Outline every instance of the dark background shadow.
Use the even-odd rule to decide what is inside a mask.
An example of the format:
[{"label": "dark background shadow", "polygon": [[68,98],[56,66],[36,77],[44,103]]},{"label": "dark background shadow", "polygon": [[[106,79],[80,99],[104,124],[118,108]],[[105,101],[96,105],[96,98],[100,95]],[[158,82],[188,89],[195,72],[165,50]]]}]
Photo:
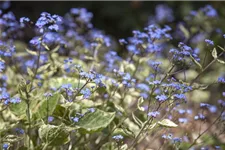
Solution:
[{"label": "dark background shadow", "polygon": [[182,19],[183,13],[188,13],[192,9],[196,10],[200,7],[202,7],[207,4],[211,4],[216,8],[223,7],[224,2],[177,2],[169,1],[171,2],[149,1],[142,2],[138,1],[125,1],[121,2],[117,1],[79,1],[81,2],[75,1],[20,1],[22,2],[17,1],[13,1],[8,9],[8,10],[13,11],[15,15],[19,18],[25,16],[30,18],[34,21],[39,17],[41,12],[45,11],[54,14],[58,14],[62,16],[72,8],[84,7],[94,14],[93,20],[92,20],[95,27],[103,30],[107,33],[117,38],[126,37],[131,35],[131,31],[135,29],[142,29],[146,24],[150,15],[154,15],[155,10],[155,6],[158,4],[166,3],[173,9],[176,20],[175,21]]}]

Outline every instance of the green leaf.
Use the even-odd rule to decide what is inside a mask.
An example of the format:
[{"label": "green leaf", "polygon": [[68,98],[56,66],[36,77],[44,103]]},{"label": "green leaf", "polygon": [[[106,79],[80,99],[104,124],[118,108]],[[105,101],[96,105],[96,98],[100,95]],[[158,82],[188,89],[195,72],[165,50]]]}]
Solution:
[{"label": "green leaf", "polygon": [[138,99],[138,103],[137,106],[140,111],[144,111],[144,109],[145,108],[141,107],[141,105],[144,101],[143,97],[141,97]]},{"label": "green leaf", "polygon": [[26,50],[29,54],[37,56],[39,54],[35,51],[33,51],[26,48]]},{"label": "green leaf", "polygon": [[86,114],[83,118],[81,118],[77,124],[78,126],[86,132],[95,132],[107,127],[113,120],[115,116],[115,112],[109,113],[111,112],[105,112],[101,110],[97,109],[96,108],[95,112]]},{"label": "green leaf", "polygon": [[44,65],[39,67],[37,71],[37,73],[40,73],[46,70],[50,65],[50,63],[48,63]]},{"label": "green leaf", "polygon": [[[66,108],[65,107],[61,105],[57,105],[53,113],[53,115],[59,117],[63,117],[64,116],[66,112]],[[68,116],[68,111],[67,114]]]},{"label": "green leaf", "polygon": [[207,89],[209,85],[201,84],[197,83],[193,83],[192,88],[194,89],[198,89],[203,90]]},{"label": "green leaf", "polygon": [[143,122],[137,117],[135,116],[133,112],[132,113],[132,117],[135,123],[140,127],[144,126],[143,125]]},{"label": "green leaf", "polygon": [[188,30],[181,24],[179,26],[180,30],[185,34],[183,35],[187,38],[185,39],[189,39],[190,35]]},{"label": "green leaf", "polygon": [[47,99],[44,98],[35,108],[35,110],[32,110],[35,112],[34,116],[38,118],[43,118],[47,116],[48,115],[52,115],[52,114],[54,111],[56,107],[56,106],[58,103],[60,96],[60,94],[59,93],[55,93],[55,94]]},{"label": "green leaf", "polygon": [[125,112],[124,108],[114,102],[108,101],[107,102],[107,106],[108,106],[114,110],[112,111],[118,111],[124,114],[125,114]]},{"label": "green leaf", "polygon": [[32,70],[28,67],[27,70],[27,72],[30,77],[34,77],[34,74]]},{"label": "green leaf", "polygon": [[147,128],[150,130],[154,128],[157,124],[158,123],[154,123],[152,124]]},{"label": "green leaf", "polygon": [[49,144],[47,145],[57,146],[65,144],[69,142],[70,141],[69,132],[63,125],[57,126],[53,125],[49,125],[49,124],[47,125],[42,125],[39,129],[38,131],[40,139],[45,143]]},{"label": "green leaf", "polygon": [[122,113],[126,113],[125,112],[124,108],[119,105],[115,103],[113,103],[116,110]]},{"label": "green leaf", "polygon": [[12,104],[9,105],[10,111],[15,115],[21,119],[26,117],[26,113],[27,105],[25,102],[25,101],[22,100],[20,103]]},{"label": "green leaf", "polygon": [[173,128],[179,126],[170,120],[168,119],[163,119],[163,120],[158,122],[158,124],[164,127],[166,127]]},{"label": "green leaf", "polygon": [[92,100],[84,99],[80,101],[75,102],[78,104],[83,108],[87,108],[99,106],[102,104],[98,102],[93,102]]},{"label": "green leaf", "polygon": [[14,143],[15,142],[19,142],[17,141],[21,140],[21,137],[19,137],[15,135],[6,135],[8,136],[4,137],[3,142]]},{"label": "green leaf", "polygon": [[218,59],[217,60],[218,62],[222,64],[225,64],[225,61]]},{"label": "green leaf", "polygon": [[128,149],[128,145],[126,144],[125,144],[121,146],[120,149],[121,150],[127,150]]},{"label": "green leaf", "polygon": [[57,52],[59,50],[60,46],[61,45],[57,45],[54,49],[51,50],[51,53]]},{"label": "green leaf", "polygon": [[49,47],[48,47],[45,43],[41,42],[42,46],[45,47],[46,50],[50,51]]},{"label": "green leaf", "polygon": [[[17,149],[19,150],[28,150],[28,147],[22,146]],[[36,149],[34,150],[40,150],[38,149],[34,148]]]},{"label": "green leaf", "polygon": [[219,48],[223,51],[225,51],[223,47],[222,49],[222,47],[218,45]]},{"label": "green leaf", "polygon": [[120,128],[116,128],[113,133],[112,136],[117,135],[121,135],[125,137],[129,137],[134,136],[132,135],[134,134],[130,133],[131,132],[126,129]]},{"label": "green leaf", "polygon": [[217,59],[218,55],[217,57],[217,51],[215,47],[212,52],[212,55],[214,59]]},{"label": "green leaf", "polygon": [[100,149],[101,150],[118,150],[117,145],[115,142],[108,142],[104,144],[103,144]]},{"label": "green leaf", "polygon": [[203,68],[202,65],[191,55],[190,56],[192,60],[201,70],[202,72]]},{"label": "green leaf", "polygon": [[[69,77],[63,78],[65,77],[61,77],[57,78],[54,78],[50,79],[47,86],[51,88],[59,88],[64,84],[72,84],[73,87],[78,87],[79,81],[79,80],[75,78]],[[87,82],[84,80],[80,80],[80,84],[79,87],[81,87]]]}]

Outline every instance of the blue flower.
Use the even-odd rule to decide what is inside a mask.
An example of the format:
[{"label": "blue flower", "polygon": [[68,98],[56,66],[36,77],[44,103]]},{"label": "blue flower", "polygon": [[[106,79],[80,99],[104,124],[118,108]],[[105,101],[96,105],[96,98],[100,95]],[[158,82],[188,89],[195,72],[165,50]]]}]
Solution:
[{"label": "blue flower", "polygon": [[143,83],[140,83],[136,85],[136,87],[144,91],[148,92],[150,90],[149,86]]},{"label": "blue flower", "polygon": [[79,122],[79,118],[77,117],[71,117],[72,121],[76,123]]},{"label": "blue flower", "polygon": [[167,139],[167,137],[164,133],[162,136],[163,139]]},{"label": "blue flower", "polygon": [[148,115],[150,117],[156,118],[159,114],[160,116],[160,112],[156,111],[152,112],[149,112]]},{"label": "blue flower", "polygon": [[161,95],[157,95],[156,98],[159,102],[162,102],[167,100],[169,98],[165,95],[163,94]]},{"label": "blue flower", "polygon": [[2,1],[0,7],[0,9],[6,10],[7,9],[11,6],[11,2],[9,1]]},{"label": "blue flower", "polygon": [[174,137],[176,138],[173,138],[173,143],[181,143],[182,141],[182,139],[178,137]]},{"label": "blue flower", "polygon": [[61,87],[61,89],[67,89],[72,88],[72,84],[68,83],[69,84],[63,84]]},{"label": "blue flower", "polygon": [[53,116],[49,116],[48,118],[48,122],[52,122],[54,119],[54,117]]},{"label": "blue flower", "polygon": [[215,146],[215,149],[217,150],[221,150],[221,147],[219,146]]},{"label": "blue flower", "polygon": [[72,58],[68,58],[64,60],[64,63],[72,63],[73,61],[73,59]]},{"label": "blue flower", "polygon": [[185,94],[174,94],[174,96],[173,94],[174,98],[184,100],[186,100],[186,98]]},{"label": "blue flower", "polygon": [[13,56],[12,55],[15,51],[15,45],[14,47],[13,43],[9,42],[11,43],[7,43],[0,40],[0,56],[9,57]]},{"label": "blue flower", "polygon": [[92,93],[91,92],[88,88],[81,90],[81,95],[82,93],[85,99],[86,99],[90,97]]},{"label": "blue flower", "polygon": [[22,134],[24,134],[25,133],[23,129],[19,128],[17,128],[15,129],[17,133]]},{"label": "blue flower", "polygon": [[39,30],[42,34],[43,32],[47,27],[49,30],[53,30],[58,31],[59,27],[58,25],[61,24],[62,20],[60,16],[56,15],[52,15],[46,12],[43,12],[42,14],[41,12],[41,16],[37,21],[35,25],[41,30]]},{"label": "blue flower", "polygon": [[16,104],[21,102],[21,99],[19,97],[15,97],[10,99],[10,103]]},{"label": "blue flower", "polygon": [[188,121],[188,119],[186,118],[180,118],[177,120],[181,123],[187,123]]},{"label": "blue flower", "polygon": [[204,14],[208,17],[209,17],[213,18],[218,16],[217,12],[211,5],[207,5],[203,8],[201,8],[201,12],[202,10]]},{"label": "blue flower", "polygon": [[200,107],[202,108],[206,107],[204,108],[208,108],[212,105],[205,103],[200,103]]},{"label": "blue flower", "polygon": [[121,45],[129,43],[124,39],[119,39],[119,42]]},{"label": "blue flower", "polygon": [[213,105],[212,104],[209,108],[209,111],[212,113],[216,113],[217,111],[217,107]]},{"label": "blue flower", "polygon": [[140,93],[140,96],[144,98],[145,99],[147,99],[149,95],[147,94],[149,93]]},{"label": "blue flower", "polygon": [[30,21],[30,19],[26,17],[22,17],[21,19],[20,17],[20,23],[25,23]]},{"label": "blue flower", "polygon": [[124,137],[121,135],[116,135],[112,137],[113,139],[118,141],[123,140]]},{"label": "blue flower", "polygon": [[88,108],[88,111],[92,113],[95,112],[95,108]]},{"label": "blue flower", "polygon": [[80,75],[81,77],[86,78],[92,80],[96,77],[95,76],[94,73],[89,73],[82,71],[81,70]]},{"label": "blue flower", "polygon": [[9,146],[9,144],[4,143],[2,148],[4,149],[2,150],[7,150]]},{"label": "blue flower", "polygon": [[222,93],[223,97],[225,97],[225,92]]},{"label": "blue flower", "polygon": [[5,63],[2,61],[0,61],[0,72],[4,72],[3,71],[5,68]]},{"label": "blue flower", "polygon": [[46,92],[45,94],[44,92],[44,96],[48,98],[53,96],[53,94],[49,92]]},{"label": "blue flower", "polygon": [[10,101],[10,94],[8,93],[6,88],[2,87],[0,87],[0,100],[5,100],[4,103],[5,104],[7,105]]},{"label": "blue flower", "polygon": [[205,42],[209,45],[214,46],[214,42],[208,39],[205,39]]},{"label": "blue flower", "polygon": [[205,118],[206,117],[202,114],[200,113],[193,118],[196,120],[204,120]]},{"label": "blue flower", "polygon": [[225,79],[223,77],[219,77],[218,79],[218,83],[223,83],[224,84],[225,83]]},{"label": "blue flower", "polygon": [[174,62],[183,62],[185,61],[184,57],[185,58],[188,57],[186,58],[190,57],[190,55],[195,58],[195,59],[199,61],[201,59],[198,56],[196,51],[195,51],[190,47],[181,42],[180,42],[178,46],[180,50],[174,49],[170,49],[169,54],[170,52],[173,56],[172,57]]},{"label": "blue flower", "polygon": [[174,20],[173,11],[169,6],[164,4],[159,4],[161,5],[157,5],[155,10],[156,14],[155,17],[156,15],[156,20],[159,22],[167,21],[170,22]]},{"label": "blue flower", "polygon": [[158,85],[162,82],[161,81],[157,80],[152,81],[154,82],[149,82],[150,85]]},{"label": "blue flower", "polygon": [[181,114],[182,114],[186,113],[186,110],[182,109],[178,109],[178,113]]},{"label": "blue flower", "polygon": [[52,24],[54,25],[50,25],[48,28],[48,29],[58,31],[59,30],[59,26],[57,24]]},{"label": "blue flower", "polygon": [[6,75],[2,75],[1,78],[1,80],[6,81],[7,80],[7,76]]}]

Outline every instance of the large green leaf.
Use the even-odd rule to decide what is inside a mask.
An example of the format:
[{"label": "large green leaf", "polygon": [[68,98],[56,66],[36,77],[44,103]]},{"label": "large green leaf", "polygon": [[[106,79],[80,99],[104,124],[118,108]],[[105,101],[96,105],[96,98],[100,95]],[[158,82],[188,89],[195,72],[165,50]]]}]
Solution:
[{"label": "large green leaf", "polygon": [[81,128],[80,129],[85,131],[86,132],[95,132],[100,130],[106,127],[111,123],[115,116],[115,112],[109,113],[111,112],[105,112],[101,110],[97,109],[96,108],[95,112],[86,114],[83,118],[80,119],[77,125]]},{"label": "large green leaf", "polygon": [[20,103],[10,104],[9,107],[11,112],[15,115],[21,119],[26,117],[26,113],[27,105],[25,102],[25,101],[22,100]]},{"label": "large green leaf", "polygon": [[47,124],[49,125],[43,125],[39,128],[38,132],[39,134],[39,136],[43,142],[48,144],[49,145],[56,146],[65,144],[69,142],[70,141],[69,132],[63,125],[59,126],[51,125]]},{"label": "large green leaf", "polygon": [[54,111],[56,107],[56,106],[58,103],[60,96],[60,94],[59,93],[55,93],[55,94],[47,99],[43,99],[36,107],[34,111],[33,109],[34,113],[35,111],[34,116],[38,118],[43,118],[47,116],[47,115],[51,115]]}]

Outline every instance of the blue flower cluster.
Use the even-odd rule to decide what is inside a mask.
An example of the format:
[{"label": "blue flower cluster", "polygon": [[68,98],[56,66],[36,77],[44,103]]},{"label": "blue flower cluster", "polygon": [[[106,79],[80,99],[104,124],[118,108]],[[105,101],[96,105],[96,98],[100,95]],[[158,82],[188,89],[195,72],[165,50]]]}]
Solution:
[{"label": "blue flower cluster", "polygon": [[[168,128],[162,137],[164,141],[178,147],[183,141],[190,142],[194,137],[185,136],[181,138],[180,134],[189,133],[183,127],[192,123],[212,122],[208,115],[215,116],[225,109],[224,92],[222,94],[223,99],[218,100],[218,105],[213,102],[197,104],[191,100],[194,92],[205,92],[211,90],[202,84],[210,79],[196,80],[208,70],[214,70],[212,64],[217,63],[223,63],[223,48],[218,46],[222,52],[218,59],[214,58],[212,62],[206,65],[208,52],[203,51],[206,47],[211,50],[218,43],[207,38],[213,36],[214,30],[209,27],[211,22],[206,25],[210,31],[206,30],[204,25],[199,25],[195,18],[202,18],[210,21],[219,17],[216,10],[209,5],[191,12],[184,20],[193,20],[193,24],[189,21],[185,23],[181,22],[174,26],[162,25],[162,23],[173,23],[175,17],[171,8],[167,4],[156,5],[155,16],[150,17],[149,25],[141,30],[133,30],[133,36],[116,41],[102,31],[95,28],[91,22],[93,15],[84,8],[73,8],[63,16],[43,12],[34,24],[28,17],[22,17],[18,22],[12,12],[0,11],[0,25],[1,29],[0,50],[0,102],[4,105],[2,111],[11,110],[11,105],[24,107],[24,103],[28,108],[15,115],[18,120],[18,126],[22,125],[26,126],[14,129],[19,137],[26,132],[22,129],[26,129],[29,121],[29,130],[37,130],[32,127],[40,125],[35,123],[45,118],[41,115],[46,114],[45,104],[50,102],[51,111],[47,112],[46,123],[59,127],[66,125],[65,130],[77,129],[78,134],[70,135],[72,139],[79,136],[81,142],[85,138],[97,138],[92,133],[97,132],[102,138],[101,134],[108,134],[119,149],[124,140],[124,134],[134,134],[134,143],[151,127],[153,134],[162,134],[156,130],[154,125],[161,124],[160,130],[165,127],[184,129],[182,133],[174,135],[168,132],[174,132],[173,129]],[[22,31],[29,27],[35,35],[28,40],[27,44],[22,40],[27,33]],[[219,77],[217,82],[208,84],[218,86],[214,83],[225,84],[225,78]],[[116,49],[120,46],[127,51],[127,55],[123,55]],[[10,143],[2,143],[2,149],[9,149]],[[225,121],[225,112],[220,115],[221,122]],[[216,33],[221,35],[222,31],[217,28]],[[98,132],[106,126],[108,127],[102,132]],[[106,142],[99,138],[99,143]],[[38,109],[44,109],[39,114]],[[129,114],[132,114],[133,120],[131,120]],[[90,135],[84,136],[85,131]],[[24,112],[25,116],[18,116]],[[8,3],[4,3],[6,9]],[[206,55],[200,57],[202,53]],[[200,109],[195,111],[195,107]],[[95,127],[91,128],[92,123]],[[84,125],[87,121],[88,125]]]}]

